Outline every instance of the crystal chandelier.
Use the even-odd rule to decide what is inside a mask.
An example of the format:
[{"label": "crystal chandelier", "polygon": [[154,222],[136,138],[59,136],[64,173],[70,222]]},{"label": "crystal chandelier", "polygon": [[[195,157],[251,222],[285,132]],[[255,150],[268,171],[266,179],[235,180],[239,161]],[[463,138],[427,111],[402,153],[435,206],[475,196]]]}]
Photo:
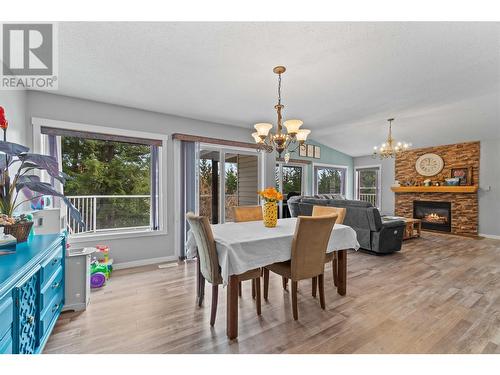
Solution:
[{"label": "crystal chandelier", "polygon": [[411,143],[401,142],[397,142],[393,139],[392,134],[392,121],[394,121],[394,117],[387,120],[389,123],[389,132],[388,137],[385,143],[378,147],[375,145],[373,153],[373,158],[379,157],[381,159],[390,158],[394,158],[398,155],[407,150],[411,147]]},{"label": "crystal chandelier", "polygon": [[[311,131],[306,129],[299,129],[303,123],[301,120],[293,119],[282,122],[282,110],[285,106],[281,104],[281,76],[287,69],[283,66],[278,66],[273,69],[274,73],[278,75],[278,102],[274,107],[277,112],[277,131],[274,135],[270,130],[274,127],[272,123],[258,123],[254,125],[255,131],[252,135],[256,143],[262,147],[259,148],[271,152],[276,151],[280,158],[284,151],[285,162],[289,162],[290,153],[295,152],[306,140]],[[283,132],[283,125],[286,129],[286,133]]]}]

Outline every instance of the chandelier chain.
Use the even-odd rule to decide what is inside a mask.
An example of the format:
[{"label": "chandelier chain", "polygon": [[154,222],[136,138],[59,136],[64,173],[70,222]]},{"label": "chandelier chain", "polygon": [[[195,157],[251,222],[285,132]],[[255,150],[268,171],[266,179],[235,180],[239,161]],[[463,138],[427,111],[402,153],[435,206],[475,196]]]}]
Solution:
[{"label": "chandelier chain", "polygon": [[279,74],[278,77],[278,105],[281,105],[281,74]]}]

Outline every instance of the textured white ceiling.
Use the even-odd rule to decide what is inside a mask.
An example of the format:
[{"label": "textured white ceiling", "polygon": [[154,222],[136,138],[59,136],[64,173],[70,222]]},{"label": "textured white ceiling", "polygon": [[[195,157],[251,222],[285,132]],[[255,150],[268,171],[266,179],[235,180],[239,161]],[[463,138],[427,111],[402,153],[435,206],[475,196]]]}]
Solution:
[{"label": "textured white ceiling", "polygon": [[274,65],[286,65],[287,71],[283,77],[283,101],[285,105],[285,118],[301,118],[305,126],[313,130],[312,138],[353,156],[369,154],[374,145],[383,142],[387,131],[385,118],[395,117],[394,136],[411,142],[417,147],[500,136],[499,95],[500,65],[500,28],[498,23],[359,23],[61,23],[59,27],[59,94],[72,96],[249,128],[255,123],[275,121],[276,77],[272,72]]}]

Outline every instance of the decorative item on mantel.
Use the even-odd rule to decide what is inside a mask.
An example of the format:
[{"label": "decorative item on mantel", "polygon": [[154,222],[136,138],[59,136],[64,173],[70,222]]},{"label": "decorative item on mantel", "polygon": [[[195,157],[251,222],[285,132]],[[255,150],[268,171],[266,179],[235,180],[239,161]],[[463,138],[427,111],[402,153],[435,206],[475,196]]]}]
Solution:
[{"label": "decorative item on mantel", "polygon": [[396,142],[392,136],[392,121],[394,121],[394,117],[387,120],[389,123],[389,133],[386,142],[381,145],[380,147],[374,146],[374,149],[372,157],[376,159],[377,155],[380,159],[394,158],[398,155],[407,150],[411,147],[411,143],[403,142]]},{"label": "decorative item on mantel", "polygon": [[[306,129],[299,129],[303,124],[302,120],[292,119],[282,122],[282,110],[285,106],[281,104],[281,76],[287,69],[283,66],[278,66],[273,69],[274,73],[278,75],[278,102],[274,107],[277,112],[277,131],[275,135],[269,132],[273,128],[273,124],[267,123],[258,123],[254,125],[256,132],[252,133],[253,138],[260,148],[269,152],[277,151],[280,158],[283,152],[285,152],[284,159],[287,164],[290,158],[290,153],[297,151],[303,145],[311,131]],[[283,125],[287,129],[287,134],[283,133]],[[293,144],[297,144],[295,148],[291,149]],[[315,157],[313,153],[310,157]]]},{"label": "decorative item on mantel", "polygon": [[263,220],[266,227],[272,228],[276,227],[277,223],[277,203],[283,199],[283,195],[279,192],[273,187],[269,187],[257,193],[265,200],[263,208]]},{"label": "decorative item on mantel", "polygon": [[[50,183],[42,182],[39,176],[30,173],[37,170],[44,170],[53,178],[64,184],[69,177],[59,170],[57,160],[52,156],[30,153],[28,147],[19,144],[8,142],[6,135],[9,123],[6,119],[4,109],[0,106],[0,127],[3,131],[3,141],[0,141],[0,214],[2,214],[0,225],[4,227],[4,233],[13,235],[20,242],[27,241],[33,222],[26,216],[22,215],[17,218],[13,217],[14,211],[24,203],[37,199],[45,195],[58,196],[68,205],[71,217],[84,226],[80,213],[63,194],[54,189]],[[17,167],[17,171],[11,180],[10,172]],[[25,199],[17,201],[21,192]]]}]

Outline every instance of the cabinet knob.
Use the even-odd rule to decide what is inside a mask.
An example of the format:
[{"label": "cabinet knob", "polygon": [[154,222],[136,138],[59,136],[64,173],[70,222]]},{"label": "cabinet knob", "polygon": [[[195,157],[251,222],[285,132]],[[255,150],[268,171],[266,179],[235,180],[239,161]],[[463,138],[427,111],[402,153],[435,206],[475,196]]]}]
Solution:
[{"label": "cabinet knob", "polygon": [[52,289],[54,289],[58,287],[59,287],[60,283],[58,282],[54,282],[56,283],[52,284]]},{"label": "cabinet knob", "polygon": [[30,315],[26,318],[28,324],[33,324],[34,322],[34,317]]},{"label": "cabinet knob", "polygon": [[53,306],[52,311],[52,312],[56,311],[59,307],[59,304],[57,304]]}]

